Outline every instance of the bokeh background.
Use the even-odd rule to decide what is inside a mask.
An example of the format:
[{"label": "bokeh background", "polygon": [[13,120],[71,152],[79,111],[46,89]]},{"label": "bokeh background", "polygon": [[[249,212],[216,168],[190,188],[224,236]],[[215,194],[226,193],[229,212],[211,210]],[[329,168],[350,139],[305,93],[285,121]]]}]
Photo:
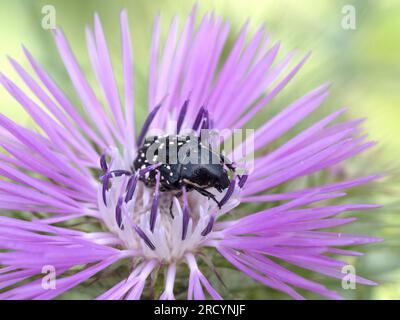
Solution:
[{"label": "bokeh background", "polygon": [[[352,202],[378,202],[386,206],[382,209],[360,214],[357,224],[341,229],[352,232],[360,232],[385,238],[385,242],[364,247],[360,250],[369,254],[348,261],[356,267],[357,273],[380,283],[377,287],[357,286],[356,290],[342,290],[338,280],[331,280],[301,271],[306,275],[340,291],[348,299],[400,299],[400,217],[398,196],[400,187],[398,176],[400,152],[400,63],[400,2],[396,0],[335,0],[312,1],[308,0],[220,0],[214,1],[198,0],[199,12],[214,10],[216,14],[230,20],[232,27],[231,35],[228,42],[232,42],[241,25],[250,17],[252,31],[263,23],[272,34],[273,41],[282,40],[282,55],[295,48],[302,54],[312,50],[312,57],[301,71],[265,112],[279,109],[321,83],[328,81],[332,83],[331,96],[320,112],[325,113],[334,108],[346,106],[349,111],[346,117],[368,117],[364,127],[373,140],[378,140],[380,144],[371,151],[331,173],[350,176],[382,171],[387,177],[374,185],[351,191]],[[112,1],[100,0],[0,0],[0,71],[9,75],[19,84],[21,83],[7,62],[8,54],[27,66],[21,50],[22,42],[73,98],[73,90],[56,50],[50,31],[42,28],[42,6],[51,4],[56,8],[56,22],[65,32],[80,63],[90,80],[94,82],[94,78],[87,55],[84,31],[85,26],[92,25],[94,11],[99,13],[105,29],[117,76],[121,69],[119,62],[120,52],[118,15],[121,9],[126,8],[129,14],[135,59],[136,100],[138,106],[144,106],[138,110],[138,122],[143,121],[146,103],[148,57],[153,17],[160,12],[165,34],[170,20],[175,13],[185,19],[195,2],[187,0],[116,0]],[[263,287],[222,265],[224,279],[229,285],[230,290],[221,289],[223,294],[229,298],[249,298],[253,299],[286,298],[285,296]],[[0,87],[0,112],[28,126],[33,126],[33,122],[4,89]],[[356,10],[356,30],[344,30],[341,24],[343,18],[342,7],[351,4]],[[90,298],[92,287],[86,284],[62,298]]]}]

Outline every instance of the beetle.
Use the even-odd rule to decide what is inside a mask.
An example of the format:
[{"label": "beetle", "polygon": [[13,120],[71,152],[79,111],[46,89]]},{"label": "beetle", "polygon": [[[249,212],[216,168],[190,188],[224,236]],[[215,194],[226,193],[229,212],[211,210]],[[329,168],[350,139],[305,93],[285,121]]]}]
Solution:
[{"label": "beetle", "polygon": [[172,192],[177,191],[176,196],[181,196],[183,186],[189,191],[194,190],[216,202],[221,209],[221,204],[211,192],[206,189],[214,188],[220,192],[222,192],[229,187],[230,183],[228,172],[225,167],[234,172],[234,168],[228,163],[222,154],[218,154],[212,150],[211,145],[204,145],[200,137],[193,135],[182,135],[174,134],[164,136],[152,136],[146,139],[144,144],[139,148],[137,157],[134,161],[133,166],[136,172],[147,168],[157,162],[161,162],[161,165],[155,169],[148,172],[139,178],[146,186],[151,187],[156,186],[156,176],[159,171],[160,175],[160,185],[159,190],[162,192]]},{"label": "beetle", "polygon": [[[130,176],[125,193],[125,203],[132,199],[138,180],[142,181],[147,187],[155,188],[152,210],[151,228],[153,231],[159,192],[172,192],[176,198],[182,196],[184,192],[194,190],[214,201],[220,209],[229,199],[235,189],[235,179],[230,180],[228,170],[235,173],[235,165],[227,160],[222,153],[218,154],[214,151],[209,143],[203,143],[202,134],[196,136],[196,132],[206,130],[212,126],[212,122],[209,118],[207,109],[203,107],[200,108],[192,126],[193,134],[187,135],[180,134],[180,130],[183,124],[189,102],[188,98],[182,106],[178,117],[176,133],[162,136],[151,136],[145,139],[146,134],[153,120],[161,107],[161,103],[156,106],[149,114],[136,141],[137,147],[137,153],[130,170],[110,170],[106,161],[106,152],[100,157],[100,166],[103,172],[101,176],[103,202],[107,207],[107,198],[106,193],[109,187],[110,178],[124,175]],[[222,199],[218,201],[215,195],[208,190],[214,188],[220,192],[227,190]],[[238,176],[239,180],[237,185],[242,188],[247,179],[247,175]],[[120,221],[122,197],[120,197],[116,210]],[[170,213],[173,218],[172,209],[173,201],[171,202]],[[175,147],[175,151],[170,152]]]}]

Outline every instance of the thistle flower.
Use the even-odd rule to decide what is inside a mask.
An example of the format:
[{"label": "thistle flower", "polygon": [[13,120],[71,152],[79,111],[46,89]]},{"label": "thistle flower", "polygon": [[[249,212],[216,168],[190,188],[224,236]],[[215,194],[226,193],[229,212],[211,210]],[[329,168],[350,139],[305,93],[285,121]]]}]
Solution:
[{"label": "thistle flower", "polygon": [[[2,154],[0,164],[0,206],[7,214],[0,217],[0,286],[2,299],[52,299],[91,278],[121,260],[132,270],[127,276],[97,298],[102,299],[140,299],[145,287],[164,281],[164,288],[155,298],[174,299],[174,284],[179,269],[189,274],[184,280],[188,299],[220,298],[197,259],[207,250],[214,250],[240,271],[257,281],[297,299],[303,298],[294,288],[301,288],[329,298],[341,298],[338,294],[287,269],[279,261],[335,278],[342,278],[341,268],[347,263],[336,259],[335,255],[356,256],[361,253],[339,248],[375,242],[379,239],[361,235],[346,234],[322,230],[353,222],[354,218],[336,217],[344,212],[363,210],[378,207],[370,204],[325,205],[319,202],[346,195],[342,191],[375,180],[375,175],[280,193],[271,192],[279,185],[332,167],[372,146],[358,131],[361,120],[333,123],[345,110],[337,110],[275,148],[269,146],[317,109],[328,96],[328,85],[320,86],[264,122],[254,133],[254,150],[260,154],[255,157],[253,170],[247,174],[232,174],[229,185],[211,201],[201,194],[183,189],[183,197],[160,189],[161,178],[158,173],[155,186],[145,186],[142,177],[157,172],[157,164],[132,171],[132,164],[138,156],[138,149],[150,129],[161,129],[169,135],[188,128],[241,128],[260,113],[294,76],[307,59],[308,54],[290,70],[286,71],[295,56],[292,52],[274,65],[279,48],[261,27],[247,43],[248,24],[243,27],[224,62],[221,55],[229,33],[229,24],[213,14],[206,14],[195,29],[196,8],[194,9],[179,35],[177,18],[173,19],[163,50],[160,45],[160,25],[157,17],[152,38],[148,87],[149,115],[142,129],[136,131],[134,118],[133,59],[126,11],[122,11],[120,19],[122,49],[123,91],[120,95],[100,20],[95,15],[94,30],[86,29],[88,51],[103,98],[98,96],[85,77],[63,33],[56,29],[54,36],[60,55],[83,108],[76,107],[24,47],[24,52],[36,76],[37,81],[11,57],[9,62],[35,96],[35,100],[2,74],[1,83],[27,111],[41,130],[36,131],[23,127],[0,114]],[[52,266],[56,274],[55,288],[48,290],[42,286],[43,266]],[[235,209],[244,203],[258,203],[266,209],[237,216]],[[14,211],[31,213],[27,220],[15,217]],[[372,281],[357,277],[359,284],[374,285]]]}]

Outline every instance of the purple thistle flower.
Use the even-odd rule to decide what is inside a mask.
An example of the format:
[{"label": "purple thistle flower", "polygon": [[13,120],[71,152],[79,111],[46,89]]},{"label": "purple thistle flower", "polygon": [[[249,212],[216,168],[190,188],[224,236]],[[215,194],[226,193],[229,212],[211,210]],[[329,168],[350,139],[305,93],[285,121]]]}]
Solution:
[{"label": "purple thistle flower", "polygon": [[[196,258],[205,248],[212,248],[236,268],[255,280],[297,299],[303,298],[294,288],[301,288],[329,298],[341,298],[338,294],[311,280],[302,277],[276,262],[278,260],[331,277],[342,279],[341,269],[347,263],[330,256],[334,254],[352,256],[360,253],[339,248],[375,242],[381,239],[360,235],[346,234],[322,230],[350,223],[356,219],[337,217],[343,212],[364,210],[379,207],[371,204],[326,205],[319,202],[345,196],[344,190],[367,183],[378,177],[371,176],[282,193],[271,193],[272,188],[294,179],[328,169],[374,145],[359,134],[359,120],[332,124],[345,110],[339,110],[319,121],[271,151],[255,158],[253,172],[232,179],[229,187],[216,197],[222,206],[195,192],[187,192],[183,187],[183,195],[180,199],[158,189],[162,178],[158,172],[156,188],[146,187],[140,179],[156,170],[158,165],[132,173],[132,164],[148,129],[161,129],[170,134],[190,128],[207,129],[241,128],[272,100],[294,76],[307,59],[307,55],[286,72],[295,55],[291,53],[274,65],[280,44],[272,44],[269,36],[261,27],[246,45],[248,26],[243,27],[220,70],[221,54],[229,32],[229,24],[213,14],[205,14],[197,30],[195,26],[196,8],[185,22],[181,35],[177,30],[177,19],[173,20],[163,49],[161,49],[159,19],[155,21],[150,61],[148,100],[149,116],[141,133],[134,125],[133,59],[126,11],[120,16],[122,48],[123,91],[120,95],[99,17],[95,16],[94,31],[86,29],[88,50],[96,77],[104,97],[103,104],[86,79],[63,33],[57,29],[53,34],[61,57],[83,108],[78,109],[24,47],[24,51],[38,81],[10,57],[10,62],[35,97],[35,101],[3,74],[0,78],[1,83],[27,111],[41,129],[37,132],[23,127],[0,114],[0,140],[6,152],[1,154],[0,169],[0,207],[5,211],[23,211],[44,214],[44,218],[27,221],[7,216],[0,217],[0,299],[51,299],[82,283],[123,258],[132,268],[130,274],[101,295],[98,299],[139,299],[151,274],[161,267],[165,270],[165,285],[159,299],[174,299],[174,285],[178,267],[188,270],[187,299],[221,298],[200,268]],[[254,134],[254,148],[257,152],[280,138],[322,104],[328,95],[328,85],[322,85],[296,101],[258,128]],[[263,203],[280,201],[278,205],[239,217],[229,213],[242,203]],[[46,290],[38,276],[46,265],[54,267],[57,278],[55,290]],[[70,226],[72,221],[104,226],[96,231],[81,231]],[[375,285],[372,281],[357,277],[358,284]],[[168,211],[172,200],[172,216]]]}]

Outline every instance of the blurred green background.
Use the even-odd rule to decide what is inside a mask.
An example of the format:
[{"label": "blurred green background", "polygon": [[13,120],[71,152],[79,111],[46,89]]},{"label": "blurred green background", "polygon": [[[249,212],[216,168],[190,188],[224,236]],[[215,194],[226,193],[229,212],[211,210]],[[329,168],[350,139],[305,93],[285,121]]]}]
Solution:
[{"label": "blurred green background", "polygon": [[[314,1],[308,0],[228,0],[206,1],[198,0],[199,12],[213,10],[231,22],[232,30],[230,42],[247,18],[251,19],[252,31],[264,23],[273,34],[273,41],[282,40],[282,54],[297,47],[301,55],[312,50],[312,58],[273,104],[280,108],[319,84],[328,81],[332,82],[332,94],[323,112],[329,109],[347,106],[351,117],[369,117],[364,127],[373,140],[379,140],[379,145],[371,152],[350,163],[346,171],[361,174],[378,171],[388,173],[384,182],[353,193],[353,198],[384,203],[386,208],[374,212],[361,214],[359,223],[345,229],[354,232],[360,232],[386,238],[384,243],[367,246],[360,249],[368,255],[349,262],[356,264],[358,273],[380,283],[378,287],[361,287],[341,293],[350,299],[400,299],[400,238],[397,194],[400,185],[397,178],[400,153],[400,110],[399,106],[400,48],[400,2],[396,0],[359,0]],[[74,0],[0,0],[0,70],[20,84],[17,77],[7,62],[7,55],[12,56],[27,66],[21,50],[22,42],[72,97],[73,90],[53,42],[50,31],[42,28],[42,6],[50,4],[56,8],[56,24],[64,30],[80,63],[90,80],[94,80],[87,55],[84,31],[85,25],[92,25],[94,11],[98,12],[102,20],[114,62],[117,78],[120,73],[119,13],[122,8],[128,9],[136,66],[136,97],[138,105],[145,105],[146,101],[148,57],[153,17],[160,11],[165,34],[171,17],[177,13],[184,20],[195,2],[184,0],[130,0],[124,1],[88,0],[84,1]],[[227,271],[226,277],[230,277],[229,283],[237,283],[232,290],[239,292],[239,296],[255,298],[281,298],[285,297],[243,278],[239,275]],[[18,105],[1,87],[0,92],[0,107],[2,113],[27,125],[34,124]],[[356,30],[346,30],[341,27],[343,5],[353,5],[356,10]],[[330,280],[330,286],[340,290],[340,281]],[[72,297],[77,298],[86,298],[83,290]],[[141,108],[138,121],[143,120],[145,108]],[[317,280],[326,281],[323,277],[313,276]]]}]

